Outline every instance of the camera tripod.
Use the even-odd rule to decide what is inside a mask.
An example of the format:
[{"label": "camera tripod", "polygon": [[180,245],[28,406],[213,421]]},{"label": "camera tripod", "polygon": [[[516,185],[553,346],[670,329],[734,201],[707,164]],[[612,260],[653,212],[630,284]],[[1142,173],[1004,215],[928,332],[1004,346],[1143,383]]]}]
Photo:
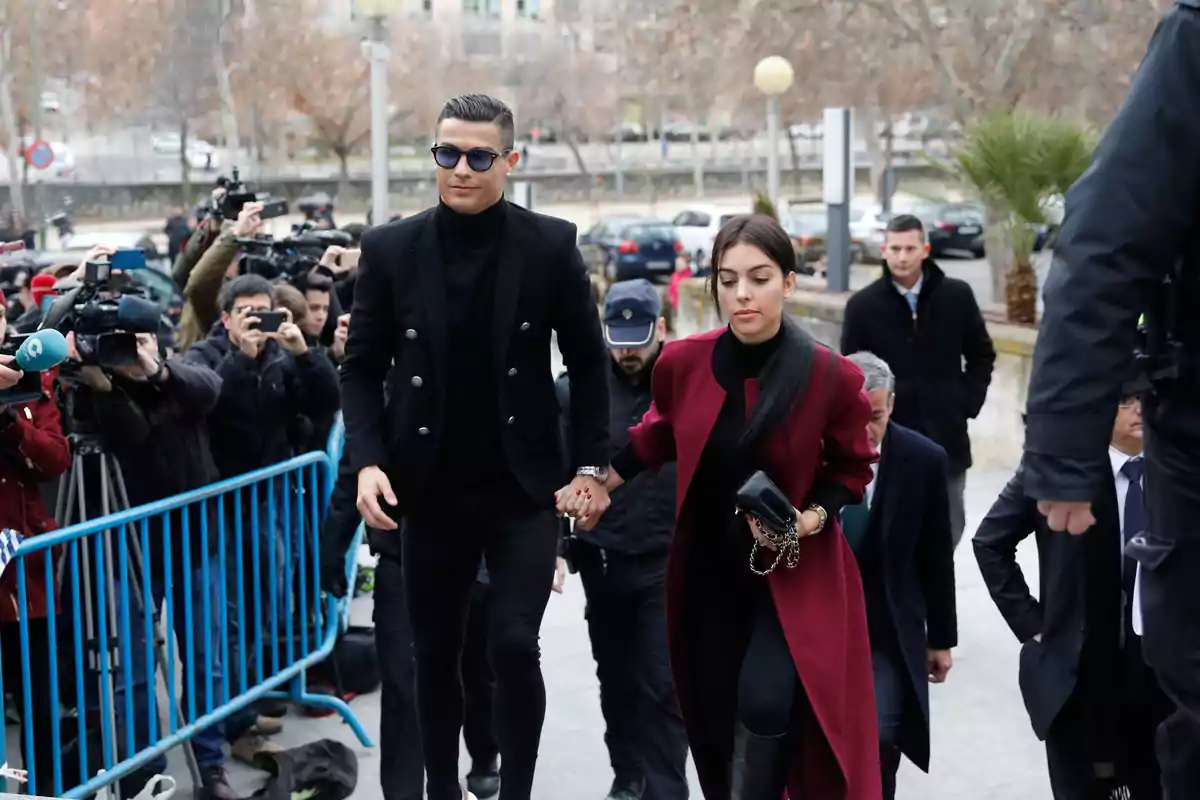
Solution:
[{"label": "camera tripod", "polygon": [[[79,592],[82,599],[82,618],[74,621],[75,626],[83,625],[88,668],[99,675],[111,701],[107,709],[101,708],[100,713],[107,715],[118,753],[124,737],[117,737],[115,677],[123,674],[117,607],[117,586],[114,570],[114,534],[126,537],[130,607],[126,610],[131,620],[145,615],[142,581],[144,557],[132,522],[115,529],[106,529],[100,536],[104,569],[105,608],[94,608],[92,561],[98,557],[91,549],[98,544],[92,535],[79,540],[79,569],[72,579],[80,582]],[[116,459],[106,451],[98,433],[80,432],[68,435],[72,454],[71,467],[59,488],[55,517],[64,526],[96,518],[94,509],[88,501],[87,479],[90,473],[99,477],[99,514],[100,518],[130,508],[122,471]],[[168,664],[164,650],[165,635],[174,635],[174,630],[163,632],[158,607],[152,610],[152,626],[144,635],[153,637],[156,666],[171,692],[175,677]],[[190,741],[184,741],[185,757],[195,786],[200,786],[200,772]],[[147,678],[148,703],[157,710],[157,674],[152,672]],[[106,634],[104,642],[99,639],[99,613],[105,614]],[[61,586],[66,561],[65,557],[57,569]],[[176,703],[174,724],[182,727],[181,714]],[[90,777],[90,765],[81,765],[84,782]],[[121,790],[118,782],[111,787],[119,799]],[[124,692],[134,692],[134,686],[124,686]],[[135,725],[135,719],[126,719],[125,725]],[[99,658],[101,647],[106,653],[106,659]],[[131,644],[131,658],[138,658]]]}]

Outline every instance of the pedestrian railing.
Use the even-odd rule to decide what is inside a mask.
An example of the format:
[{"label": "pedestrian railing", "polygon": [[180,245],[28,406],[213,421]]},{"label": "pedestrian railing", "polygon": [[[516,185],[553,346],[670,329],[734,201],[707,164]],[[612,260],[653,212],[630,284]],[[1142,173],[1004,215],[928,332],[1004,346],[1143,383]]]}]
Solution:
[{"label": "pedestrian railing", "polygon": [[[82,798],[135,772],[158,771],[167,751],[188,741],[201,761],[200,742],[221,747],[220,726],[251,713],[246,708],[259,699],[277,697],[338,712],[365,747],[371,740],[342,698],[308,692],[304,671],[332,653],[344,612],[321,592],[319,530],[327,509],[341,443],[340,423],[331,438],[329,453],[316,452],[169,499],[123,511],[21,541],[4,573],[15,573],[18,622],[6,624],[0,644],[0,712],[8,692],[20,720],[19,741],[27,793]],[[30,598],[40,596],[42,586],[59,587],[45,593],[45,615],[28,613]],[[0,764],[15,763],[15,758],[0,735]]]}]

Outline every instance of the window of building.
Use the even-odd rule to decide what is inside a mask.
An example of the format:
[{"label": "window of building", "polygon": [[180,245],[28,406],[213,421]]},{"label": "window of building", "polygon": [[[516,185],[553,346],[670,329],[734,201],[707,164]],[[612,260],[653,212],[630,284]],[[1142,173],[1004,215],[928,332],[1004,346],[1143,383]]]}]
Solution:
[{"label": "window of building", "polygon": [[540,13],[540,0],[517,0],[516,3],[517,16],[533,19],[537,19]]},{"label": "window of building", "polygon": [[479,15],[482,13],[484,0],[463,0],[463,13],[469,15]]}]

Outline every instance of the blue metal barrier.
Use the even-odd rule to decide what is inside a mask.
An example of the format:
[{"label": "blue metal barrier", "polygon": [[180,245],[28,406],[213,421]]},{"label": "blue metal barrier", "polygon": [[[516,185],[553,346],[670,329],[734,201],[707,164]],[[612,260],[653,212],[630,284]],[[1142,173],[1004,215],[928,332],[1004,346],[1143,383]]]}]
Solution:
[{"label": "blue metal barrier", "polygon": [[[365,747],[372,742],[342,698],[307,692],[304,671],[331,654],[345,611],[321,592],[319,530],[328,505],[341,447],[340,418],[325,453],[316,452],[184,494],[24,540],[6,571],[16,571],[21,683],[10,687],[22,720],[21,745],[28,793],[80,798],[145,767],[158,770],[167,751],[190,739],[200,762],[200,745],[221,747],[222,725],[259,698],[274,696],[338,712]],[[25,610],[34,574],[48,587],[46,619],[29,619]],[[166,723],[161,720],[155,668],[166,678]],[[0,764],[8,761],[4,738],[0,735]],[[0,673],[0,712],[4,706],[4,675]],[[63,718],[62,708],[74,707],[76,719]],[[0,663],[7,664],[16,654],[0,652]],[[49,746],[53,761],[40,754]]]}]

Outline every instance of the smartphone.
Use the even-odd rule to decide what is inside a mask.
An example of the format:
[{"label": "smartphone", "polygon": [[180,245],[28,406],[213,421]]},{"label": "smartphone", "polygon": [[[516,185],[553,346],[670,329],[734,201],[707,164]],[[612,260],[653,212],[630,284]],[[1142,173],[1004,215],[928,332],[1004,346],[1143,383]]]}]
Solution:
[{"label": "smartphone", "polygon": [[128,271],[146,268],[146,261],[145,250],[138,248],[117,249],[109,258],[109,266],[110,270]]},{"label": "smartphone", "polygon": [[264,220],[286,216],[289,214],[289,205],[287,199],[277,199],[273,198],[264,202],[259,218]]},{"label": "smartphone", "polygon": [[347,268],[356,268],[359,264],[361,250],[357,249],[351,249],[343,252],[339,257],[339,266]]},{"label": "smartphone", "polygon": [[256,317],[259,321],[251,324],[251,328],[267,333],[277,332],[282,324],[286,321],[286,314],[283,312],[252,312],[248,315]]}]

